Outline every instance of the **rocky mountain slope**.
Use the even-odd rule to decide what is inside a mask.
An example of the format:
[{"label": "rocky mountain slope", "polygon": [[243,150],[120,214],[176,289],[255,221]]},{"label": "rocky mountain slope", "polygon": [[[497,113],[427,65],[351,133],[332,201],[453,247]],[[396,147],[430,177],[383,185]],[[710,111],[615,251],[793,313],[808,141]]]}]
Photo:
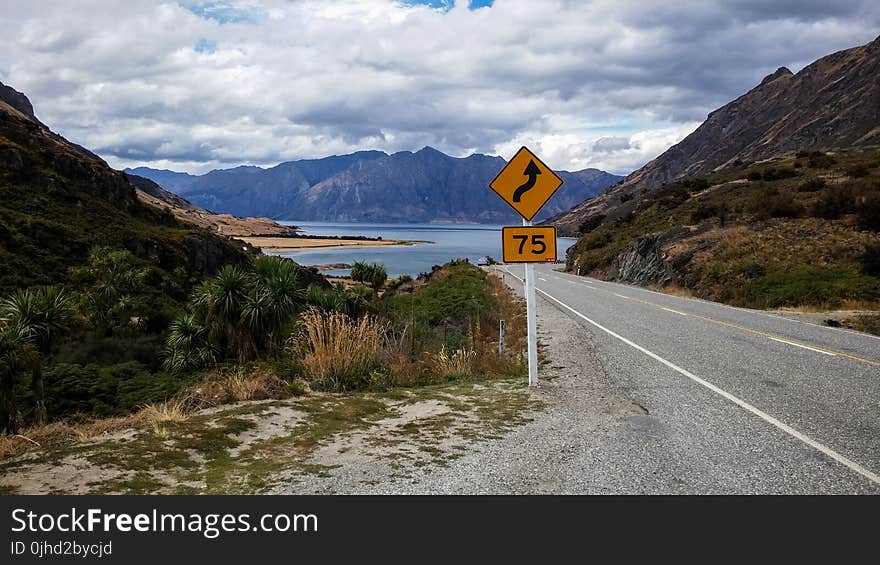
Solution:
[{"label": "rocky mountain slope", "polygon": [[238,238],[251,236],[290,236],[295,235],[299,232],[295,227],[285,226],[267,218],[238,217],[227,214],[217,214],[195,206],[185,199],[164,189],[156,183],[146,178],[131,174],[127,174],[128,179],[136,189],[138,198],[149,205],[162,209],[168,209],[180,221],[191,223],[219,234]]},{"label": "rocky mountain slope", "polygon": [[702,178],[677,181],[645,195],[624,215],[599,222],[570,249],[567,255],[567,269],[578,274],[642,285],[671,286],[699,297],[746,307],[768,308],[804,306],[880,311],[880,147],[840,150],[833,152],[807,151],[766,160]]},{"label": "rocky mountain slope", "polygon": [[582,224],[591,225],[599,215],[616,216],[627,213],[645,193],[660,189],[665,184],[681,179],[723,172],[741,165],[799,150],[845,148],[880,144],[880,51],[880,37],[871,43],[832,54],[818,60],[795,74],[785,68],[780,68],[747,93],[712,113],[700,127],[678,144],[630,175],[621,183],[600,196],[589,200],[551,220],[565,232],[574,234]]},{"label": "rocky mountain slope", "polygon": [[[519,217],[488,188],[488,184],[506,162],[501,158],[477,154],[464,158],[454,158],[427,146],[418,152],[401,152],[390,155],[376,151],[367,151],[321,159],[289,162],[267,169],[249,166],[211,172],[201,176],[139,168],[128,172],[152,179],[165,188],[184,196],[195,204],[214,211],[245,215],[261,215],[283,219],[345,221],[431,222],[436,221],[467,222],[511,222]],[[560,172],[566,183],[538,216],[544,218],[567,209],[619,181],[620,177],[594,169],[575,172]]]},{"label": "rocky mountain slope", "polygon": [[135,189],[123,173],[112,169],[99,157],[59,136],[35,119],[32,107],[26,96],[0,83],[0,266],[0,295],[18,287],[65,282],[71,267],[82,265],[95,245],[127,249],[160,272],[177,274],[166,278],[183,284],[172,291],[183,295],[188,279],[215,271],[221,265],[246,260],[243,245],[193,225],[180,223],[172,214],[140,202]]}]

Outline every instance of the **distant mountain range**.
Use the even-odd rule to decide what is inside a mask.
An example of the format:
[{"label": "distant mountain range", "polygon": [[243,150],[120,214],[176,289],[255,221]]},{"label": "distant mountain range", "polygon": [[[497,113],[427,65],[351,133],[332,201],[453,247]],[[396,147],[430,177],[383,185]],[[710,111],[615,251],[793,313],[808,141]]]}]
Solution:
[{"label": "distant mountain range", "polygon": [[632,208],[641,195],[660,189],[672,181],[718,173],[789,152],[806,150],[860,147],[880,144],[880,36],[871,43],[831,54],[819,59],[796,74],[783,67],[768,76],[757,86],[745,94],[711,113],[701,126],[679,143],[631,174],[621,183],[597,198],[593,198],[549,221],[570,232],[576,232],[579,225],[592,218],[612,214],[623,202],[629,202],[624,208]]},{"label": "distant mountain range", "polygon": [[[193,204],[216,212],[247,216],[263,216],[280,219],[369,222],[463,222],[496,223],[517,221],[518,216],[488,188],[488,184],[505,164],[503,158],[478,154],[456,159],[428,146],[416,152],[399,152],[390,155],[380,151],[365,151],[319,159],[286,162],[270,168],[246,166],[214,171],[198,176],[185,173],[147,168],[126,169],[127,173],[150,179],[164,188],[185,198]],[[537,217],[545,218],[564,211],[620,181],[622,177],[593,168],[575,172],[559,171],[565,183]]]}]

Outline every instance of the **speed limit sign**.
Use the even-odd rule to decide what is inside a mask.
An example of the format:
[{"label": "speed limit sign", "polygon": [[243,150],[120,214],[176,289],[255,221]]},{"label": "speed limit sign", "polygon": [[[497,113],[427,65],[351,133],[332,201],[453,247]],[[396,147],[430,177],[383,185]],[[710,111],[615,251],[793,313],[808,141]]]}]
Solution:
[{"label": "speed limit sign", "polygon": [[510,263],[556,262],[557,238],[556,228],[551,226],[516,226],[516,227],[502,227],[502,240],[503,262]]}]

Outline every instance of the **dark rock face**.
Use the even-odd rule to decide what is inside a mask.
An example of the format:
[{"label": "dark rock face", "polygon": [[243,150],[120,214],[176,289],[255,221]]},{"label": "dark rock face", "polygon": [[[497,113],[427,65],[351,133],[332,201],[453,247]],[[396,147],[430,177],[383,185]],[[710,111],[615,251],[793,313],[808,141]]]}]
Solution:
[{"label": "dark rock face", "polygon": [[0,150],[0,166],[12,170],[21,170],[24,166],[24,162],[19,151],[14,148],[5,148]]},{"label": "dark rock face", "polygon": [[613,263],[614,279],[640,285],[652,283],[665,284],[669,282],[671,278],[661,256],[661,250],[658,236],[645,236],[632,241],[627,250],[616,257]]},{"label": "dark rock face", "polygon": [[[477,154],[464,158],[454,158],[427,146],[418,152],[401,152],[390,155],[375,151],[284,163],[269,169],[246,167],[216,171],[197,177],[182,178],[176,173],[141,168],[133,171],[162,185],[163,179],[170,184],[162,187],[181,194],[194,204],[218,212],[296,220],[422,222],[440,221],[488,223],[514,221],[519,217],[488,188],[488,184],[505,164],[504,159]],[[544,218],[567,209],[586,198],[595,195],[622,178],[594,169],[559,173],[565,183],[538,217]]]},{"label": "dark rock face", "polygon": [[13,108],[30,118],[36,120],[34,113],[33,107],[26,95],[0,82],[0,100],[7,103]]},{"label": "dark rock face", "polygon": [[880,54],[880,38],[869,44],[835,53],[819,59],[796,74],[783,67],[768,76],[755,88],[709,115],[702,125],[678,144],[630,175],[611,191],[589,200],[552,220],[570,233],[575,233],[578,225],[594,215],[607,214],[620,202],[620,196],[659,189],[663,183],[725,170],[738,161],[747,163],[792,151],[880,144]]}]

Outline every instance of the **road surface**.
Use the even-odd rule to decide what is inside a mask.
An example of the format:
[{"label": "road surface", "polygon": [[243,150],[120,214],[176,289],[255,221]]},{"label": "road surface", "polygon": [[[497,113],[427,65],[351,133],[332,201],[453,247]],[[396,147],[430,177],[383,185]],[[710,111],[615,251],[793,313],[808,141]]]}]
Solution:
[{"label": "road surface", "polygon": [[[650,451],[665,446],[676,467],[689,460],[701,459],[717,472],[717,492],[749,492],[750,483],[763,485],[753,491],[880,493],[880,339],[865,334],[813,325],[768,314],[557,272],[549,264],[536,267],[539,309],[554,308],[586,329],[599,356],[605,359],[607,378],[647,410],[648,417],[641,422],[656,441],[648,443]],[[505,269],[507,283],[520,284],[523,268],[509,265]],[[706,467],[702,462],[693,471]]]}]

